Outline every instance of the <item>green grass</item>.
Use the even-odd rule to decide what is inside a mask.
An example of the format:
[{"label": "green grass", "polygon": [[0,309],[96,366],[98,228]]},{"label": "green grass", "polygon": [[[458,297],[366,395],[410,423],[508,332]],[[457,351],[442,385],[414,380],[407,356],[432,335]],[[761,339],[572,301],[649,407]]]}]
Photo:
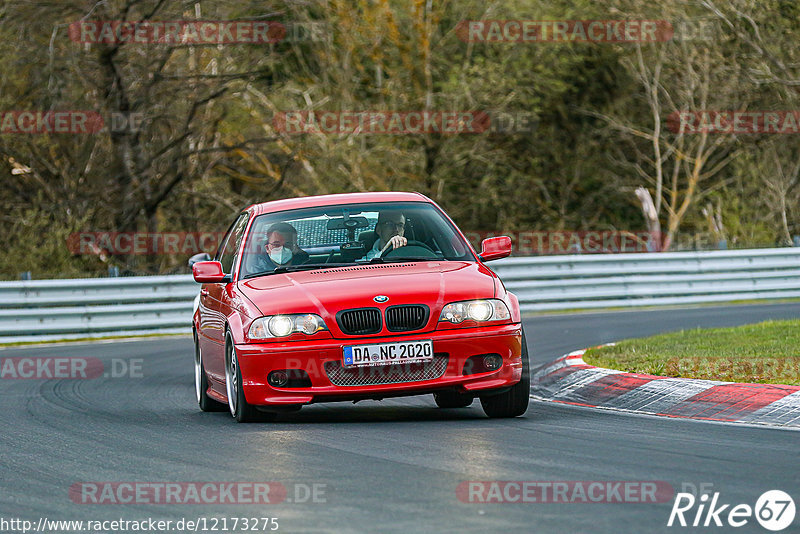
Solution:
[{"label": "green grass", "polygon": [[564,315],[580,313],[599,313],[618,312],[622,311],[633,312],[656,310],[697,308],[710,307],[717,307],[747,305],[761,305],[778,304],[800,302],[800,298],[787,298],[783,299],[754,299],[704,303],[665,305],[657,305],[636,307],[624,306],[597,308],[577,308],[553,310],[522,312],[523,318],[551,315]]},{"label": "green grass", "polygon": [[737,382],[800,385],[800,320],[781,320],[730,328],[688,330],[619,342],[614,346],[591,349],[583,356],[587,364],[624,371],[673,377],[680,377]]}]

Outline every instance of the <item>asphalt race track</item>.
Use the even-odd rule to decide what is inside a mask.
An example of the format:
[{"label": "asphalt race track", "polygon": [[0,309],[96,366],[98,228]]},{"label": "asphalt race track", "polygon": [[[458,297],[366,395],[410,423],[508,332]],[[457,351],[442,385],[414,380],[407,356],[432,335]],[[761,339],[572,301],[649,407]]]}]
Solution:
[{"label": "asphalt race track", "polygon": [[[468,503],[460,501],[455,490],[462,481],[666,481],[678,492],[685,485],[712,484],[722,503],[754,505],[760,493],[778,488],[800,500],[800,434],[793,431],[631,415],[533,401],[525,417],[508,420],[487,420],[477,401],[468,409],[440,410],[430,397],[316,405],[267,424],[237,425],[227,413],[200,413],[194,399],[191,341],[190,337],[1,350],[0,359],[24,356],[92,356],[108,363],[112,358],[141,359],[141,376],[91,379],[0,380],[0,517],[30,519],[190,519],[218,517],[278,517],[279,532],[591,532],[595,533],[708,531],[727,532],[730,528],[666,528],[673,500],[659,503]],[[572,350],[616,340],[684,328],[738,325],[773,318],[800,318],[800,303],[541,316],[524,320],[534,365],[542,364]],[[118,504],[77,504],[70,499],[70,485],[90,481],[185,482],[189,481],[278,482],[288,489],[287,501],[270,505]],[[766,532],[753,518],[737,532]],[[317,484],[317,502],[308,502],[306,491]],[[799,515],[787,532],[800,528]]]}]

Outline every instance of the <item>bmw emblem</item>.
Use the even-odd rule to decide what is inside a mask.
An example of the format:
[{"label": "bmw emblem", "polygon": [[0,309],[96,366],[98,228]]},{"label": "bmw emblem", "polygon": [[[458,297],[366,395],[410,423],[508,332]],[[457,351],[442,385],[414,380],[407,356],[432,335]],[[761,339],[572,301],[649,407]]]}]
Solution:
[{"label": "bmw emblem", "polygon": [[373,300],[377,303],[383,303],[388,301],[389,299],[389,297],[384,295],[378,295],[373,298]]}]

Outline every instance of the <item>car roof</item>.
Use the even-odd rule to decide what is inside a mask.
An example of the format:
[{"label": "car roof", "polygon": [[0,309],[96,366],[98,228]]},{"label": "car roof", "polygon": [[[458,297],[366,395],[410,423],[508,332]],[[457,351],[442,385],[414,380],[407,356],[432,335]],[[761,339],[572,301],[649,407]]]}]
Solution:
[{"label": "car roof", "polygon": [[420,193],[414,192],[361,192],[359,193],[336,194],[283,199],[252,205],[246,209],[254,215],[310,207],[343,204],[354,204],[378,202],[387,202],[420,201],[432,203],[430,199]]}]

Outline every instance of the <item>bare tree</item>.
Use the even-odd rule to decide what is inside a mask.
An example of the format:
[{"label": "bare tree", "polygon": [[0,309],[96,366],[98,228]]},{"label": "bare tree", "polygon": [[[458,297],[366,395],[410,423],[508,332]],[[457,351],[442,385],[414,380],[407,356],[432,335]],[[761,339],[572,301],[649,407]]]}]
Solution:
[{"label": "bare tree", "polygon": [[[721,173],[737,154],[737,140],[735,135],[709,132],[706,128],[688,132],[670,120],[677,112],[738,109],[741,104],[737,81],[737,67],[726,55],[726,50],[714,42],[692,42],[676,40],[662,43],[646,44],[636,43],[635,54],[622,58],[621,66],[639,84],[640,92],[633,102],[621,103],[625,110],[608,113],[587,110],[588,114],[602,118],[612,128],[618,132],[625,148],[619,148],[619,160],[652,190],[655,212],[664,222],[663,250],[668,250],[690,209],[706,196],[724,185],[725,181],[720,179]],[[647,114],[632,107],[642,102]]]}]

